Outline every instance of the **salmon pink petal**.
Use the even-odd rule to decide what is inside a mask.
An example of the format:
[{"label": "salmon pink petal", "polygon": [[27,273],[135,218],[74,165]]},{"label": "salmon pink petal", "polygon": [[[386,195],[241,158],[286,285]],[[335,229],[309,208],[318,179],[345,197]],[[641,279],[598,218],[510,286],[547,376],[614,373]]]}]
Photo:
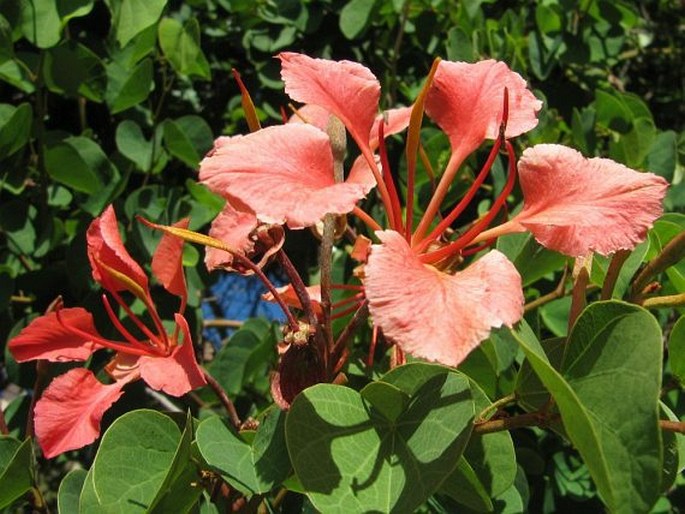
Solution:
[{"label": "salmon pink petal", "polygon": [[[181,297],[185,297],[187,293],[185,278],[183,271],[182,258],[184,241],[183,240],[168,233],[164,232],[153,256],[151,266],[153,273],[166,290],[175,295]],[[187,229],[189,225],[189,218],[184,218],[172,226],[179,228]]]},{"label": "salmon pink petal", "polygon": [[370,145],[372,149],[378,148],[378,127],[381,122],[384,123],[384,135],[386,138],[397,133],[401,132],[408,127],[412,110],[412,106],[407,107],[402,107],[388,110],[376,116],[370,134]]},{"label": "salmon pink petal", "polygon": [[[209,235],[223,242],[240,253],[247,254],[253,250],[255,244],[249,237],[251,233],[258,225],[258,221],[254,213],[235,209],[228,201],[223,209],[211,224]],[[232,254],[228,252],[207,246],[205,256],[205,263],[209,271],[222,267],[230,267],[233,260]]]},{"label": "salmon pink petal", "polygon": [[120,281],[116,280],[106,268],[110,268],[124,275],[134,282],[144,291],[148,291],[148,284],[147,277],[140,266],[133,260],[125,248],[119,232],[115,212],[111,204],[101,215],[92,222],[87,231],[87,241],[88,255],[91,265],[94,280],[101,284],[106,290],[117,291],[127,289]]},{"label": "salmon pink petal", "polygon": [[401,235],[393,231],[375,232],[383,244],[373,246],[365,271],[364,285],[374,323],[382,329],[385,336],[396,342],[401,348],[415,356],[457,367],[482,340],[488,337],[491,329],[505,325],[510,327],[523,316],[523,298],[520,276],[511,262],[499,251],[491,251],[463,271],[449,275],[421,263]]},{"label": "salmon pink petal", "polygon": [[122,388],[130,381],[124,380],[108,385],[101,384],[90,370],[78,367],[54,379],[45,391],[35,407],[35,434],[46,458],[51,458],[66,451],[80,448],[93,442],[100,435],[100,422],[105,412],[123,393]]},{"label": "salmon pink petal", "polygon": [[153,389],[162,391],[176,397],[181,396],[192,390],[207,385],[204,375],[197,362],[187,322],[181,314],[175,314],[175,320],[183,336],[183,343],[176,346],[169,357],[143,356],[138,360],[141,378]]},{"label": "salmon pink petal", "polygon": [[70,327],[93,335],[93,339],[102,339],[95,327],[92,315],[83,308],[64,308],[59,311],[60,320],[54,311],[35,319],[14,338],[9,343],[9,350],[18,362],[40,359],[45,359],[53,362],[70,361],[83,361],[88,359],[92,353],[100,347],[90,339],[76,333],[68,328]]},{"label": "salmon pink petal", "polygon": [[447,133],[454,151],[466,156],[476,149],[486,139],[497,139],[502,118],[504,90],[508,90],[508,117],[505,136],[509,138],[517,136],[534,128],[538,124],[537,113],[543,104],[527,88],[525,80],[518,74],[510,70],[505,63],[493,60],[486,60],[475,63],[441,61],[436,72],[426,100],[426,113]]},{"label": "salmon pink petal", "polygon": [[289,118],[288,123],[305,123],[316,127],[325,132],[326,130],[331,113],[326,109],[317,105],[311,104],[307,104],[298,108],[296,113]]},{"label": "salmon pink petal", "polygon": [[561,145],[541,144],[525,150],[519,161],[520,182],[524,197],[524,208],[511,222],[531,231],[537,240],[546,247],[571,256],[578,257],[594,252],[606,255],[622,249],[631,249],[646,238],[647,231],[663,211],[662,203],[668,184],[666,180],[654,174],[638,172],[609,159],[597,158],[586,159],[578,151]]},{"label": "salmon pink petal", "polygon": [[370,131],[377,113],[380,94],[380,83],[369,69],[358,63],[347,61],[335,61],[311,58],[301,54],[286,52],[278,55],[282,63],[281,77],[285,83],[285,91],[292,98],[301,103],[318,105],[329,111],[341,120],[359,145],[368,146]]},{"label": "salmon pink petal", "polygon": [[325,213],[343,214],[352,210],[356,202],[365,196],[371,186],[358,183],[335,183],[333,176],[333,158],[328,136],[320,130],[305,124],[290,124],[266,128],[248,135],[225,138],[216,144],[213,152],[200,163],[200,179],[212,190],[232,200],[237,199],[254,211],[258,219],[265,222],[278,224],[287,223],[290,228],[301,228],[313,225],[324,217]]}]

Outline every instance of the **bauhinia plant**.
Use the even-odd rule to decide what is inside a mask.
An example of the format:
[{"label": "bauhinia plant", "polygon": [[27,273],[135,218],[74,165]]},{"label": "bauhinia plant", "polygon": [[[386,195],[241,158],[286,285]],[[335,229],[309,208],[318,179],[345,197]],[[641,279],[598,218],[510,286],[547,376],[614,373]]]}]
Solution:
[{"label": "bauhinia plant", "polygon": [[[167,291],[180,299],[173,327],[165,326],[153,305],[146,274],[126,253],[110,206],[88,230],[88,251],[94,279],[107,291],[103,303],[122,340],[113,341],[100,336],[87,310],[59,305],[24,329],[9,345],[16,360],[83,361],[99,350],[115,351],[99,381],[89,368],[75,368],[54,379],[35,406],[36,436],[47,458],[90,443],[98,437],[102,415],[132,380],[143,379],[150,387],[177,397],[208,383],[220,394],[231,423],[214,416],[175,434],[161,478],[135,499],[146,508],[158,508],[176,484],[192,505],[203,488],[246,511],[271,498],[277,506],[288,490],[303,492],[321,512],[412,512],[428,500],[448,498],[472,510],[494,511],[496,499],[521,492],[509,429],[531,426],[544,427],[574,445],[587,465],[602,500],[611,512],[647,512],[680,469],[669,453],[680,443],[682,423],[670,420],[659,402],[663,353],[661,331],[653,316],[638,305],[616,301],[585,303],[593,255],[612,256],[601,299],[609,300],[620,268],[660,215],[668,184],[663,178],[557,144],[537,144],[518,153],[513,139],[535,128],[542,105],[519,74],[493,59],[473,64],[436,60],[413,105],[379,113],[380,83],[362,64],[283,53],[279,57],[286,94],[300,105],[279,125],[262,128],[251,99],[236,73],[251,134],[220,137],[200,165],[199,180],[227,202],[206,235],[190,231],[186,220],[171,226],[141,221],[165,233],[152,261],[152,272]],[[274,406],[246,424],[213,378],[195,360],[190,329],[183,315],[187,297],[181,261],[183,240],[205,245],[207,268],[259,276],[286,316],[278,366],[270,379]],[[529,231],[539,246],[574,259],[568,337],[541,342],[523,315],[541,304],[526,305],[519,270],[498,246],[498,239]],[[79,510],[104,508],[112,441],[131,422],[123,417],[106,433],[93,469],[79,478]],[[283,250],[287,230],[314,229],[320,237],[319,283],[307,285]],[[426,154],[420,131],[427,115],[449,140],[450,153],[442,172],[432,172],[438,157]],[[507,179],[483,212],[475,207],[494,168],[504,160]],[[349,252],[357,266],[346,283],[332,283],[332,249]],[[486,144],[489,153],[465,191],[451,195],[467,160],[475,162]],[[392,166],[388,140],[406,132],[402,172]],[[503,396],[485,384],[506,370],[519,374]],[[277,289],[261,269],[275,260],[291,282]],[[118,319],[109,297],[126,312],[142,336],[134,336]],[[494,366],[481,372],[467,362],[479,347]],[[129,294],[144,305],[150,325],[132,311],[121,293]],[[390,347],[390,359],[373,363],[379,341]],[[417,183],[430,175],[429,198],[418,196]],[[133,484],[111,499],[112,504],[136,495]],[[176,480],[184,474],[215,477],[209,482]],[[508,205],[519,185],[523,207]],[[682,245],[653,259],[672,259]],[[198,452],[189,450],[194,436]],[[334,302],[338,290],[347,296]]]}]

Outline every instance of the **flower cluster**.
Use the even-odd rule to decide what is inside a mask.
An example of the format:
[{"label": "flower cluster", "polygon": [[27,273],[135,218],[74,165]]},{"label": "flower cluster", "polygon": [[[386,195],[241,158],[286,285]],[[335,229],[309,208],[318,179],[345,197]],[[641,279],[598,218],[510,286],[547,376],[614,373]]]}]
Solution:
[{"label": "flower cluster", "polygon": [[[104,369],[113,382],[109,384],[102,384],[89,369],[75,368],[54,379],[35,406],[35,432],[45,456],[49,458],[68,450],[79,448],[94,441],[100,434],[100,422],[106,410],[122,395],[124,386],[141,378],[152,388],[174,396],[180,396],[207,383],[196,360],[187,322],[183,315],[186,306],[187,290],[182,268],[182,240],[165,234],[155,252],[152,262],[152,273],[168,292],[179,298],[180,306],[174,317],[175,327],[172,334],[168,334],[152,300],[147,276],[125,249],[120,235],[114,210],[111,206],[92,222],[87,233],[87,248],[93,277],[126,313],[144,338],[139,340],[121,323],[105,293],[101,298],[112,323],[119,331],[124,341],[109,340],[101,336],[95,326],[93,315],[82,307],[64,308],[59,305],[51,312],[36,319],[9,343],[9,348],[18,362],[42,359],[54,362],[85,361],[98,349],[112,349],[116,353]],[[144,304],[152,320],[152,327],[148,327],[131,309],[122,296],[123,291],[129,293]],[[175,225],[184,229],[188,222],[184,220]]]},{"label": "flower cluster", "polygon": [[[315,225],[327,214],[355,214],[372,229],[375,238],[362,273],[363,292],[376,327],[400,348],[416,356],[456,367],[494,328],[515,324],[523,315],[522,281],[514,265],[501,253],[493,249],[462,270],[454,270],[454,263],[483,250],[499,236],[529,230],[544,247],[575,257],[634,248],[661,213],[667,182],[654,174],[638,172],[607,159],[587,158],[569,147],[546,143],[525,150],[517,164],[511,139],[536,127],[541,106],[522,78],[501,62],[489,60],[472,64],[437,60],[415,105],[379,114],[380,84],[370,70],[355,62],[317,59],[294,53],[279,54],[286,91],[293,100],[304,104],[287,124],[257,130],[246,136],[220,137],[200,167],[200,180],[227,200],[226,209],[211,228],[214,234],[232,233],[234,249],[249,248],[248,232],[236,232],[241,217],[249,216],[255,223],[284,224],[293,229]],[[413,227],[414,186],[419,133],[424,112],[446,133],[451,145],[451,156],[417,226]],[[453,239],[451,228],[476,195],[500,150],[506,150],[509,161],[507,184],[488,212]],[[464,161],[487,141],[494,141],[489,158],[463,198],[446,216],[440,217],[446,195]],[[403,209],[385,151],[384,138],[407,129],[407,197]],[[336,158],[331,123],[340,120],[360,152],[345,180],[335,179]],[[518,176],[524,199],[523,209],[510,220],[490,228],[499,216]],[[375,220],[357,204],[376,186],[386,212],[386,220]]]}]

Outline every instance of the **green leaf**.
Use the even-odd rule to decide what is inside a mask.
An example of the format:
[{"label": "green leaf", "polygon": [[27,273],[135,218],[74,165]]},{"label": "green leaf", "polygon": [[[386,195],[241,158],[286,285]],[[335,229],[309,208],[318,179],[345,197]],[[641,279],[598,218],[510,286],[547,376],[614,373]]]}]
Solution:
[{"label": "green leaf", "polygon": [[201,477],[192,457],[193,423],[193,417],[188,413],[186,419],[186,424],[174,456],[173,461],[164,480],[147,512],[151,514],[162,514],[170,512],[188,512],[198,499],[202,491],[202,487],[198,485]]},{"label": "green leaf", "polygon": [[66,139],[48,149],[45,156],[45,165],[49,175],[56,181],[68,186],[77,191],[89,194],[94,194],[100,191],[104,186],[104,178],[113,175],[113,166],[97,143],[88,138],[75,136]]},{"label": "green leaf", "polygon": [[657,408],[660,389],[661,365],[661,332],[655,319],[643,308],[614,301],[593,303],[580,316],[570,336],[561,375],[550,363],[539,342],[526,323],[522,322],[517,330],[512,332],[524,351],[532,368],[555,399],[567,434],[578,450],[591,473],[601,498],[613,513],[647,512],[658,498],[662,463],[660,430],[658,426]]},{"label": "green leaf", "polygon": [[30,103],[23,103],[15,107],[7,104],[0,104],[0,160],[4,159],[18,151],[28,143],[31,133],[33,111]]},{"label": "green leaf", "polygon": [[8,83],[22,91],[29,94],[35,92],[35,86],[29,70],[22,64],[24,64],[20,59],[16,58],[15,59],[6,61],[0,65],[0,79]]},{"label": "green leaf", "polygon": [[33,483],[31,471],[33,462],[32,447],[31,439],[26,439],[23,443],[14,438],[6,436],[0,436],[0,509],[6,508],[32,488]]},{"label": "green leaf", "polygon": [[62,24],[57,7],[57,2],[41,0],[31,0],[19,2],[21,12],[20,16],[21,28],[23,35],[33,44],[38,47],[43,49],[51,47],[57,44],[60,40],[62,28]]},{"label": "green leaf", "polygon": [[671,370],[683,386],[685,386],[685,316],[681,316],[672,327],[668,345],[668,357]]},{"label": "green leaf", "polygon": [[339,22],[340,30],[347,39],[354,39],[364,31],[369,22],[371,14],[377,0],[351,0],[341,9],[340,14]]},{"label": "green leaf", "polygon": [[164,124],[164,138],[165,146],[171,154],[182,161],[192,169],[197,169],[200,160],[212,146],[213,142],[213,136],[210,128],[206,121],[197,115],[187,115],[174,120],[166,120]]},{"label": "green leaf", "polygon": [[514,263],[522,278],[522,282],[524,287],[533,283],[548,274],[558,270],[562,269],[566,261],[566,257],[558,253],[548,250],[540,245],[529,232],[516,234],[500,237],[497,242],[497,249],[503,253]]},{"label": "green leaf", "polygon": [[63,24],[64,23],[73,18],[85,16],[91,12],[94,5],[94,0],[58,0],[57,5],[58,11]]},{"label": "green leaf", "polygon": [[159,24],[158,29],[159,44],[165,56],[177,73],[190,77],[195,76],[207,80],[211,77],[209,64],[200,46],[200,27],[196,18],[190,18],[184,25],[172,18],[163,18]]},{"label": "green leaf", "polygon": [[0,15],[0,64],[1,64],[13,58],[14,54],[12,34],[12,28],[10,24],[4,16]]},{"label": "green leaf", "polygon": [[141,32],[156,23],[160,17],[166,5],[167,0],[111,0],[109,4],[112,14],[112,27],[117,40],[121,47],[125,46],[128,42]]},{"label": "green leaf", "polygon": [[[459,503],[473,509],[483,511],[493,511],[492,499],[507,491],[514,483],[517,471],[516,455],[511,437],[508,431],[472,436],[456,469],[441,486],[440,492],[446,494]],[[481,412],[492,404],[485,393],[475,381],[471,380],[471,387],[476,412]]]},{"label": "green leaf", "polygon": [[129,108],[145,100],[148,96],[153,87],[153,66],[151,58],[147,58],[139,62],[131,71],[114,60],[107,67],[107,89],[105,94],[105,98],[110,108],[112,115]]},{"label": "green leaf", "polygon": [[43,68],[45,83],[51,91],[71,97],[82,96],[95,102],[102,102],[105,94],[107,77],[104,65],[98,56],[86,47],[74,41],[70,41],[46,51]]},{"label": "green leaf", "polygon": [[670,180],[673,178],[677,164],[678,142],[678,137],[675,131],[659,132],[653,140],[647,156],[647,166],[648,170]]},{"label": "green leaf", "polygon": [[455,467],[471,432],[474,409],[467,378],[456,372],[437,366],[421,363],[413,363],[394,369],[380,381],[393,386],[391,397],[397,399],[397,388],[412,399],[403,411],[393,422],[386,417],[389,411],[394,417],[397,408],[383,408],[385,416],[377,408],[383,401],[379,388],[373,395],[374,403],[370,403],[359,393],[346,387],[320,383],[305,390],[293,402],[286,421],[286,438],[290,455],[295,471],[313,504],[321,511],[329,513],[368,512],[411,512],[428,498]]},{"label": "green leaf", "polygon": [[[685,466],[685,435],[672,431],[662,430],[663,446],[663,452],[664,458],[661,485],[661,491],[667,491],[672,487],[678,476],[683,470]],[[660,402],[660,409],[661,419],[677,422],[681,420],[662,402]]]},{"label": "green leaf", "polygon": [[473,44],[470,37],[461,27],[455,26],[450,29],[447,33],[446,51],[447,59],[454,61],[474,62],[474,51]]},{"label": "green leaf", "polygon": [[147,140],[144,136],[141,128],[134,120],[126,119],[117,126],[115,137],[117,148],[119,152],[135,164],[138,169],[144,172],[148,172],[152,164],[152,155],[154,148],[154,144],[152,140]]},{"label": "green leaf", "polygon": [[248,363],[253,355],[261,356],[266,352],[272,353],[272,342],[265,338],[261,338],[251,331],[240,328],[233,334],[227,344],[223,346],[209,366],[208,371],[221,385],[229,395],[234,396],[241,393],[246,382],[250,377],[246,375]]},{"label": "green leaf", "polygon": [[201,422],[197,431],[197,444],[201,454],[208,464],[214,468],[233,486],[245,494],[265,493],[283,482],[290,472],[290,464],[285,443],[284,427],[285,423],[285,414],[276,407],[271,407],[264,415],[251,443],[247,442],[220,418],[215,415]]},{"label": "green leaf", "polygon": [[80,498],[80,513],[99,512],[147,512],[166,482],[168,476],[173,467],[181,436],[178,426],[167,416],[153,410],[137,410],[125,414],[116,420],[104,435]]},{"label": "green leaf", "polygon": [[71,514],[79,512],[79,500],[88,472],[83,469],[72,469],[64,478],[60,484],[57,497],[58,511],[59,514]]}]

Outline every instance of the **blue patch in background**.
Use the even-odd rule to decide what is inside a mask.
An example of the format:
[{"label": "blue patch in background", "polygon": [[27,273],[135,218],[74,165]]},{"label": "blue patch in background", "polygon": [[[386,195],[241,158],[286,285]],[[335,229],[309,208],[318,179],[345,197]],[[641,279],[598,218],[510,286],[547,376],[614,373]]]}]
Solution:
[{"label": "blue patch in background", "polygon": [[[243,276],[236,273],[224,273],[209,289],[209,295],[213,299],[204,301],[202,305],[202,311],[205,320],[220,318],[241,321],[254,317],[262,317],[272,321],[284,322],[286,318],[282,310],[276,303],[264,301],[260,296],[268,290],[257,276]],[[221,346],[224,339],[232,334],[236,329],[232,328],[217,328],[211,327],[204,330],[204,335],[217,349]],[[278,287],[288,283],[275,273],[267,273],[268,278],[274,286]]]}]

